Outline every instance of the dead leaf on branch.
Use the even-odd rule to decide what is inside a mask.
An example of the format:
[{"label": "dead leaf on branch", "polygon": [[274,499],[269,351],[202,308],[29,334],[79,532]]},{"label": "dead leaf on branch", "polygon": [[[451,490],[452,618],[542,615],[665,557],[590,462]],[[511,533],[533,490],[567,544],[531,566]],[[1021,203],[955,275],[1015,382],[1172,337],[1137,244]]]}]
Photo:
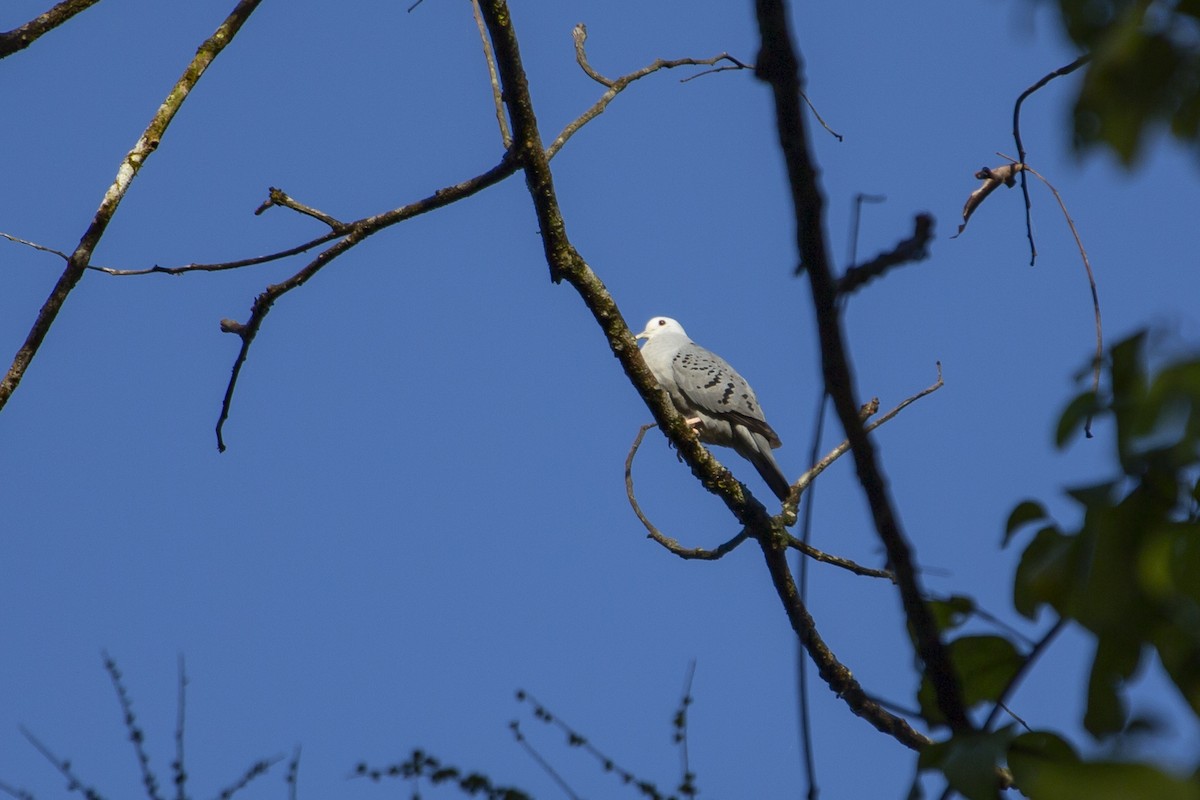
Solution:
[{"label": "dead leaf on branch", "polygon": [[1024,165],[1019,163],[1009,163],[996,168],[984,167],[975,174],[975,178],[983,180],[983,184],[968,197],[963,209],[963,223],[959,225],[957,234],[950,238],[955,238],[963,232],[972,214],[992,192],[1002,184],[1010,188],[1015,185],[1015,175],[1024,169]]}]

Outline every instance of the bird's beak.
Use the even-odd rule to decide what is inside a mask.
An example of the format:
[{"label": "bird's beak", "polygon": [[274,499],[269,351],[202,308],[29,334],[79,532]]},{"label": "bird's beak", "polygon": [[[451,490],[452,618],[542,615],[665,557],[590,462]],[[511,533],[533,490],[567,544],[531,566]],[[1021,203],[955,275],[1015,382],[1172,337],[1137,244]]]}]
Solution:
[{"label": "bird's beak", "polygon": [[642,332],[635,334],[635,340],[648,339],[649,337],[649,330],[643,330]]}]

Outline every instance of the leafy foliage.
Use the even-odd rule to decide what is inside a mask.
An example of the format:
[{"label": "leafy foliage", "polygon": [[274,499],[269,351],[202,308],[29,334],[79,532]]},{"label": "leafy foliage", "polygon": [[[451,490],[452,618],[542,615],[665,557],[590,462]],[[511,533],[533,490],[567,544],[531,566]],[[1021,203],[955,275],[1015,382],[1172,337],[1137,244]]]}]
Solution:
[{"label": "leafy foliage", "polygon": [[[1111,386],[1106,397],[1082,394],[1067,406],[1058,428],[1059,447],[1066,446],[1090,414],[1113,421],[1116,473],[1103,481],[1066,492],[1084,512],[1078,530],[1069,531],[1049,520],[1043,507],[1027,500],[1010,514],[1005,540],[1024,525],[1042,525],[1023,552],[1014,580],[1014,606],[1031,619],[1044,607],[1088,630],[1097,640],[1089,681],[1084,726],[1098,740],[1126,730],[1130,722],[1123,690],[1151,648],[1193,713],[1200,715],[1200,520],[1197,516],[1200,464],[1200,360],[1190,359],[1167,365],[1151,376],[1147,363],[1144,333],[1115,345],[1108,365]],[[1019,737],[1010,750],[1010,763],[1019,786],[1036,790],[1033,796],[1113,796],[1200,797],[1200,783],[1180,783],[1144,765],[1083,763],[1062,743],[1030,735]],[[1096,793],[1062,795],[1052,786],[1096,786]]]},{"label": "leafy foliage", "polygon": [[1076,147],[1082,151],[1100,144],[1111,149],[1127,167],[1132,165],[1144,148],[1150,132],[1164,125],[1182,142],[1190,143],[1200,157],[1200,0],[1180,0],[1176,2],[1133,0],[1058,0],[1064,26],[1071,39],[1093,56],[1074,106],[1074,135]]}]

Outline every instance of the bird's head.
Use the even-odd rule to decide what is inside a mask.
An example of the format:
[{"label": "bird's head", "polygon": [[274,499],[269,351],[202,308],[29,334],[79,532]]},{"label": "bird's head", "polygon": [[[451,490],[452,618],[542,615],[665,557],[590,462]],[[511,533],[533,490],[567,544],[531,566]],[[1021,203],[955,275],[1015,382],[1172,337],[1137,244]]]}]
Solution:
[{"label": "bird's head", "polygon": [[686,334],[680,324],[675,320],[671,318],[661,316],[657,316],[649,320],[644,330],[634,336],[636,340],[644,339],[648,341],[661,334],[677,334],[686,338]]}]

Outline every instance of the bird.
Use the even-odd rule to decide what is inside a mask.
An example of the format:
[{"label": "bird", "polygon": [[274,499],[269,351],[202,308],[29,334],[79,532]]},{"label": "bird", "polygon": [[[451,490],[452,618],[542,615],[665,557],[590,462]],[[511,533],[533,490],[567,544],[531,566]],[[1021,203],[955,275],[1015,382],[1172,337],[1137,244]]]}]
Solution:
[{"label": "bird", "polygon": [[649,320],[644,330],[636,335],[636,339],[645,341],[641,351],[646,364],[675,407],[697,431],[699,439],[703,442],[730,447],[752,464],[776,496],[784,502],[790,490],[789,482],[775,460],[771,451],[781,445],[781,439],[767,422],[752,388],[724,359],[692,341],[679,322],[669,317],[657,316]]}]

